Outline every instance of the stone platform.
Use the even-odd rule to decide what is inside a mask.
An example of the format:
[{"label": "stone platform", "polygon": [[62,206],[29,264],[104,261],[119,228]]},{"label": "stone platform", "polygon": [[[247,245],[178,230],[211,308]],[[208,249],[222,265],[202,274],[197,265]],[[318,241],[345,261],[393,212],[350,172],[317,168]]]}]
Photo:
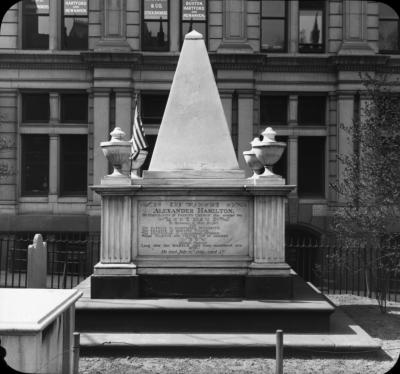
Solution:
[{"label": "stone platform", "polygon": [[336,308],[317,290],[294,274],[293,281],[294,298],[285,300],[246,300],[234,298],[207,299],[203,298],[183,299],[140,299],[134,300],[90,299],[90,279],[87,279],[77,287],[84,293],[76,308],[76,328],[81,334],[81,350],[91,351],[121,349],[129,350],[136,349],[196,349],[275,348],[275,329],[282,329],[285,335],[284,342],[286,348],[352,351],[380,349],[380,341],[372,338],[345,314]]},{"label": "stone platform", "polygon": [[271,299],[252,300],[240,298],[198,298],[176,299],[155,298],[131,300],[127,299],[91,299],[89,278],[78,286],[85,294],[77,305],[77,313],[76,318],[77,330],[81,332],[125,332],[136,333],[173,332],[219,333],[223,332],[236,333],[268,333],[280,328],[292,332],[327,332],[329,328],[329,318],[335,309],[325,298],[296,275],[293,275],[293,297],[285,299]]}]

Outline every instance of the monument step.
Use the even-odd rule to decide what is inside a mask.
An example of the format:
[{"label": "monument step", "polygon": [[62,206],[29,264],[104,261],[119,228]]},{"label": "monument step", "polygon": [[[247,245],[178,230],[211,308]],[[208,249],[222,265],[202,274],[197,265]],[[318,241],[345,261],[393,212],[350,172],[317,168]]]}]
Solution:
[{"label": "monument step", "polygon": [[[97,352],[109,352],[114,350],[118,354],[123,354],[144,349],[161,349],[164,354],[169,349],[179,349],[180,354],[186,350],[198,353],[200,349],[239,349],[243,353],[243,349],[274,349],[276,340],[275,333],[192,333],[188,334],[180,333],[81,333],[81,354],[92,351]],[[330,332],[318,334],[314,333],[298,333],[294,334],[284,331],[284,337],[283,341],[285,349],[292,349],[302,351],[306,350],[331,351],[368,351],[381,349],[381,340],[372,338],[345,313],[336,308],[330,319]]]},{"label": "monument step", "polygon": [[316,332],[329,331],[329,317],[334,310],[333,306],[319,293],[295,275],[293,291],[294,298],[285,300],[247,300],[236,298],[216,298],[160,299],[90,299],[90,282],[87,280],[77,287],[85,293],[76,305],[76,327],[79,332],[99,332],[165,333],[169,332],[206,333],[220,333],[224,332],[247,333],[264,333],[273,332],[277,329],[293,332]]}]

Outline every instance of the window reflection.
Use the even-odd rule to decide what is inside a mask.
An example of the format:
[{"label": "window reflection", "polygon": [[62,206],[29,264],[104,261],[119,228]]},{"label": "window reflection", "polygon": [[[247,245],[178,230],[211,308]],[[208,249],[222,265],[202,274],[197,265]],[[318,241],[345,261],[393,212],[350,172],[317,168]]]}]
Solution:
[{"label": "window reflection", "polygon": [[49,49],[49,0],[22,0],[22,7],[23,18],[22,23],[22,49]]},{"label": "window reflection", "polygon": [[382,52],[399,51],[399,17],[395,11],[389,6],[383,3],[379,3],[379,50]]},{"label": "window reflection", "polygon": [[160,20],[161,21],[157,22],[144,22],[143,35],[143,50],[159,51],[163,51],[168,50],[168,22],[164,21]]},{"label": "window reflection", "polygon": [[169,5],[168,0],[143,0],[142,9],[143,9],[142,36],[142,50],[151,51],[169,51]]},{"label": "window reflection", "polygon": [[263,0],[262,3],[261,37],[261,49],[273,52],[285,51],[286,47],[286,2],[283,0]]},{"label": "window reflection", "polygon": [[285,46],[285,39],[284,35],[285,27],[285,22],[282,20],[275,20],[269,19],[271,20],[262,20],[262,49],[267,50],[276,51],[280,51],[284,50]]},{"label": "window reflection", "polygon": [[62,40],[62,48],[69,50],[84,50],[88,49],[88,23],[87,0],[80,0],[79,2],[68,0],[64,0],[64,10]]},{"label": "window reflection", "polygon": [[299,52],[323,52],[323,40],[324,36],[323,31],[323,15],[324,11],[323,6],[323,2],[317,1],[304,0],[300,2],[299,17]]}]

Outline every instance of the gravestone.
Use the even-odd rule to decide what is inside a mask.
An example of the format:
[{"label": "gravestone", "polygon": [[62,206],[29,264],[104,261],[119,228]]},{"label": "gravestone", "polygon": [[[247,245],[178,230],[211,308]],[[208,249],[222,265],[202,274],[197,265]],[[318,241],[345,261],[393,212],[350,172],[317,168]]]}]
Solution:
[{"label": "gravestone", "polygon": [[285,199],[294,186],[287,186],[281,177],[271,174],[267,177],[245,179],[245,172],[239,168],[206,47],[202,35],[193,30],[185,38],[149,168],[141,178],[132,178],[129,184],[116,184],[110,176],[103,179],[101,185],[92,187],[102,198],[101,257],[91,278],[91,298],[186,297],[210,297],[289,298],[292,292],[290,268],[285,262],[284,243]]},{"label": "gravestone", "polygon": [[47,244],[44,242],[41,234],[36,234],[33,240],[33,244],[28,246],[27,265],[27,288],[47,288]]}]

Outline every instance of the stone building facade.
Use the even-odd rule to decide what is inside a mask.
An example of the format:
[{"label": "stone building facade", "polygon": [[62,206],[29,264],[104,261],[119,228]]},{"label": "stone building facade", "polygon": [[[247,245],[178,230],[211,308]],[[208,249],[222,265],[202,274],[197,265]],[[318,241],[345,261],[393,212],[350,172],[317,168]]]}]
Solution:
[{"label": "stone building facade", "polygon": [[375,1],[355,0],[223,0],[23,0],[11,7],[3,18],[0,31],[0,136],[13,146],[0,151],[1,160],[17,172],[0,180],[0,231],[52,231],[97,232],[100,227],[100,198],[87,187],[98,183],[109,168],[99,146],[100,141],[108,140],[111,129],[117,124],[130,136],[135,97],[139,99],[144,127],[150,144],[154,145],[184,35],[191,27],[204,34],[218,87],[240,165],[246,170],[242,152],[251,148],[249,142],[267,126],[272,126],[287,144],[287,151],[274,170],[298,187],[290,194],[287,206],[287,225],[292,232],[323,233],[327,226],[329,212],[338,202],[330,186],[342,172],[336,156],[352,148],[339,124],[350,124],[366,100],[359,72],[387,72],[394,80],[400,73],[398,16],[389,6]]}]

